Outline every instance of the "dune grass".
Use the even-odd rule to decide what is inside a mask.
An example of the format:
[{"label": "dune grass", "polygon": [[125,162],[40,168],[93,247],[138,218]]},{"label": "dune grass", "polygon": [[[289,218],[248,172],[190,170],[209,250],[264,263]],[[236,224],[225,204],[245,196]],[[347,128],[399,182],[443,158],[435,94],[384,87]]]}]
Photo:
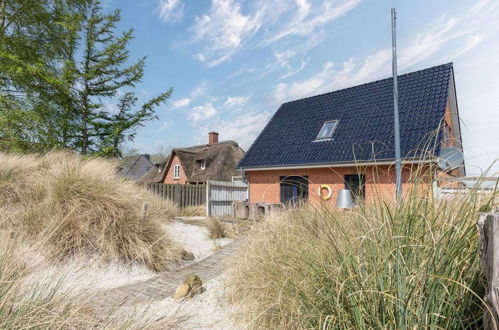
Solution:
[{"label": "dune grass", "polygon": [[75,154],[62,152],[54,152],[43,155],[0,154],[0,329],[119,329],[156,329],[175,328],[185,321],[182,316],[168,315],[156,320],[116,306],[101,308],[91,299],[94,292],[82,292],[80,287],[73,291],[63,287],[66,280],[65,274],[56,274],[49,278],[36,278],[37,271],[73,257],[86,258],[91,262],[112,262],[126,266],[134,263],[158,271],[166,269],[180,258],[180,248],[172,243],[161,228],[159,220],[172,218],[176,209],[172,203],[149,194],[134,184],[118,176],[115,163],[109,160],[93,158],[85,159]]},{"label": "dune grass", "polygon": [[233,258],[229,273],[229,299],[240,307],[242,317],[252,328],[393,329],[451,329],[480,328],[484,305],[481,299],[483,286],[479,266],[478,249],[479,239],[476,224],[479,213],[493,208],[496,191],[485,197],[475,190],[452,200],[435,200],[424,188],[418,187],[409,192],[401,203],[389,203],[378,197],[370,203],[345,212],[319,206],[309,206],[288,210],[272,216],[251,231],[237,255]]},{"label": "dune grass", "polygon": [[[65,279],[63,274],[49,280],[32,282],[26,280],[30,274],[30,268],[24,264],[18,250],[21,237],[14,233],[0,232],[0,329],[146,329],[173,329],[179,327],[187,320],[185,316],[173,313],[170,315],[166,312],[164,318],[154,319],[142,313],[121,311],[119,305],[100,308],[92,303],[80,292],[68,292],[61,289],[61,284]],[[34,242],[35,247],[39,244]]]},{"label": "dune grass", "polygon": [[219,239],[224,238],[229,236],[227,230],[226,225],[220,221],[213,217],[208,217],[205,223],[205,224],[209,231],[209,237],[212,239]]},{"label": "dune grass", "polygon": [[177,260],[180,255],[179,248],[167,238],[156,219],[173,217],[176,207],[170,202],[149,194],[133,183],[118,177],[115,162],[102,159],[84,159],[74,153],[54,152],[43,155],[30,155],[0,154],[0,230],[18,232],[28,241],[44,239],[43,252],[59,260],[78,254],[86,255],[106,261],[116,261],[126,263],[136,262],[156,271],[167,269],[169,264]]},{"label": "dune grass", "polygon": [[177,216],[186,217],[202,216],[206,216],[206,206],[204,205],[198,205],[194,206],[189,206],[183,207],[178,209]]}]

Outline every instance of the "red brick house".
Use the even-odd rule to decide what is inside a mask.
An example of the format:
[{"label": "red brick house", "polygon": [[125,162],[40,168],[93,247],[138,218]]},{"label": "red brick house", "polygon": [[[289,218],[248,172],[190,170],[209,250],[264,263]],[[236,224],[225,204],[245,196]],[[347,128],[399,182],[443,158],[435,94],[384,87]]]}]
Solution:
[{"label": "red brick house", "polygon": [[235,167],[245,154],[244,150],[234,141],[218,141],[218,132],[210,132],[208,135],[208,144],[198,145],[189,147],[173,149],[162,171],[160,182],[168,184],[199,184],[204,183],[208,180],[225,181],[242,180],[242,171]]},{"label": "red brick house", "polygon": [[[249,201],[253,203],[280,203],[300,199],[325,199],[334,205],[341,189],[350,189],[356,197],[370,200],[376,191],[391,196],[395,196],[393,100],[393,79],[390,78],[282,104],[250,148],[238,166],[244,171],[249,183]],[[402,187],[407,189],[415,167],[423,165],[429,167],[436,163],[442,147],[451,146],[462,148],[457,102],[452,63],[399,76],[399,89],[401,148],[403,159]],[[463,176],[465,172],[464,163],[462,167],[441,175]]]}]

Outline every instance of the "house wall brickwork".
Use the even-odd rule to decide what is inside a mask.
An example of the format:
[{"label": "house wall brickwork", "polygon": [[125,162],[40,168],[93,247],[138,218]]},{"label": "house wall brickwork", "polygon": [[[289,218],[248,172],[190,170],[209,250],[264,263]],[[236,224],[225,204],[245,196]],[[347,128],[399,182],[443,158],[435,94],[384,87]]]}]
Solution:
[{"label": "house wall brickwork", "polygon": [[[369,166],[360,168],[355,167],[337,168],[316,168],[304,169],[282,170],[248,171],[247,175],[249,183],[249,198],[250,202],[280,203],[280,177],[287,176],[307,176],[309,181],[309,202],[320,201],[318,190],[321,184],[329,185],[333,191],[331,199],[325,202],[334,206],[336,202],[339,190],[345,189],[344,176],[350,174],[364,174],[366,182],[365,192],[367,201],[372,201],[375,195],[390,199],[394,198],[395,194],[395,172],[393,166]],[[414,167],[404,166],[402,172],[403,190],[407,191],[413,183],[411,183],[410,176],[414,171]]]},{"label": "house wall brickwork", "polygon": [[[174,183],[182,184],[186,184],[187,182],[187,177],[185,172],[181,164],[179,157],[175,154],[172,160],[171,160],[167,170],[166,173],[163,183],[168,184],[176,184]],[[174,173],[174,165],[180,165],[180,178],[178,179],[174,179],[173,175]]]}]

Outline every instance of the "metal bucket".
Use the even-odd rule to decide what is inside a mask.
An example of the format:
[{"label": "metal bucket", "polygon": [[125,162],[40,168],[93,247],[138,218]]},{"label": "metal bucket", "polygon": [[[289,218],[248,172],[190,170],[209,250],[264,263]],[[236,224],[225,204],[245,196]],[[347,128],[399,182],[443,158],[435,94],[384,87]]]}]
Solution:
[{"label": "metal bucket", "polygon": [[343,189],[339,191],[338,196],[336,203],[336,207],[338,208],[345,209],[352,209],[353,205],[353,199],[350,190],[346,189]]}]

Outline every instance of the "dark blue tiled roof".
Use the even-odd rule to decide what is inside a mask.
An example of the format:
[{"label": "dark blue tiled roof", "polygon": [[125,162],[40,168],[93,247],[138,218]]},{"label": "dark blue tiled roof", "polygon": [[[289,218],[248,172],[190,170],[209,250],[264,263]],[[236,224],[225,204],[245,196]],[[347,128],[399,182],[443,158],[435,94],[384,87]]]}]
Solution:
[{"label": "dark blue tiled roof", "polygon": [[[255,141],[239,164],[241,168],[284,166],[379,160],[394,160],[393,85],[393,79],[389,78],[333,92],[285,103],[281,105],[270,121]],[[438,145],[430,135],[437,130],[444,115],[453,63],[450,63],[399,76],[399,95],[401,146],[401,153],[404,158],[420,157],[426,144]],[[340,120],[330,141],[313,142],[324,122],[329,120]]]}]

